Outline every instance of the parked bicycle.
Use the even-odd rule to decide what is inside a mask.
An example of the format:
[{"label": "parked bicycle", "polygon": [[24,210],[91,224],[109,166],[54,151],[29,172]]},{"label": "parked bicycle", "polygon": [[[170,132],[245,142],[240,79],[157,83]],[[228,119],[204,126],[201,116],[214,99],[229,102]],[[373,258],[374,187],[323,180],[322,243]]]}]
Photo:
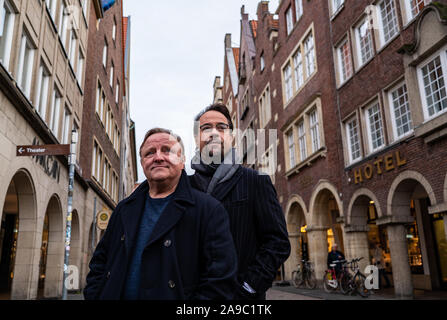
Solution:
[{"label": "parked bicycle", "polygon": [[304,260],[302,260],[302,268],[299,264],[297,270],[292,272],[292,276],[293,284],[296,288],[299,288],[305,286],[310,289],[315,289],[317,283],[314,272],[313,267],[311,262]]},{"label": "parked bicycle", "polygon": [[323,280],[323,287],[326,292],[333,292],[340,288],[340,283],[339,279],[341,275],[341,274],[346,269],[342,268],[340,272],[337,273],[337,265],[341,264],[343,266],[345,262],[346,264],[346,260],[335,260],[337,261],[333,261],[333,263],[329,265],[330,269],[326,270]]},{"label": "parked bicycle", "polygon": [[[365,285],[366,280],[366,276],[361,273],[358,263],[364,258],[360,258],[358,259],[354,259],[349,262],[345,263],[343,267],[347,272],[343,272],[340,276],[340,290],[344,295],[357,293],[361,296],[365,298],[371,294],[371,290],[367,289]],[[352,274],[348,271],[348,264],[353,273]]]}]

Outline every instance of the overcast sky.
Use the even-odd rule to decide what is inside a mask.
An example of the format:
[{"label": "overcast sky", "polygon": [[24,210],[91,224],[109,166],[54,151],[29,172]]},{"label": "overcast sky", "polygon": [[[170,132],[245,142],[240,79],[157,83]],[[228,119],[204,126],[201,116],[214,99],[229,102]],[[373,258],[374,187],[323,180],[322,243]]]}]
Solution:
[{"label": "overcast sky", "polygon": [[[213,101],[213,84],[215,77],[223,75],[224,49],[224,38],[226,33],[232,33],[233,46],[239,46],[240,38],[240,12],[243,4],[251,19],[256,19],[256,11],[259,0],[228,0],[158,1],[124,0],[124,16],[131,16],[132,29],[130,83],[130,106],[131,118],[136,122],[136,143],[138,149],[146,132],[153,127],[163,127],[172,130],[181,136],[185,144],[187,160],[187,171],[191,174],[190,161],[195,148],[192,131],[193,117]],[[279,0],[271,0],[269,7],[271,12],[276,11]],[[139,182],[143,181],[145,178],[140,168],[138,155]]]}]

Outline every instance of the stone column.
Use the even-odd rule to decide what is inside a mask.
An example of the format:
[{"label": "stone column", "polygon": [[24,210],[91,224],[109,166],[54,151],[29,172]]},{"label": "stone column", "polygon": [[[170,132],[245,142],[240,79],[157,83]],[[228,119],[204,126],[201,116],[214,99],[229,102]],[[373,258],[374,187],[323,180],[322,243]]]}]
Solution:
[{"label": "stone column", "polygon": [[297,270],[297,266],[300,262],[300,250],[299,246],[300,234],[298,233],[290,233],[289,235],[289,239],[291,247],[291,253],[288,260],[286,261],[285,266],[285,280],[291,280],[291,276],[293,271]]},{"label": "stone column", "polygon": [[356,258],[363,258],[359,263],[360,272],[364,273],[366,267],[371,264],[370,260],[368,238],[368,226],[364,225],[365,226],[347,226],[345,229],[345,233],[346,237],[345,246],[346,251],[345,255],[347,260],[350,260]]},{"label": "stone column", "polygon": [[314,264],[315,274],[317,281],[322,279],[327,268],[328,245],[327,238],[327,233],[328,227],[310,227],[307,229],[309,244],[310,261]]},{"label": "stone column", "polygon": [[402,224],[389,224],[387,228],[390,247],[391,259],[395,292],[396,297],[402,299],[412,299],[414,293],[411,270],[410,268],[409,261],[408,248],[406,236],[406,227]]}]

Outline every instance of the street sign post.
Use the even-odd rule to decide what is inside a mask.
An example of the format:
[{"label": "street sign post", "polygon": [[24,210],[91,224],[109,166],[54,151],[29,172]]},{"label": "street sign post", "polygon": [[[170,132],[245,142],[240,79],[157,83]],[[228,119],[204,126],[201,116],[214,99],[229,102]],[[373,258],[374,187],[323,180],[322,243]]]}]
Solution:
[{"label": "street sign post", "polygon": [[70,154],[70,145],[43,145],[41,146],[36,145],[32,146],[17,146],[17,157],[43,156],[47,156],[68,155]]}]

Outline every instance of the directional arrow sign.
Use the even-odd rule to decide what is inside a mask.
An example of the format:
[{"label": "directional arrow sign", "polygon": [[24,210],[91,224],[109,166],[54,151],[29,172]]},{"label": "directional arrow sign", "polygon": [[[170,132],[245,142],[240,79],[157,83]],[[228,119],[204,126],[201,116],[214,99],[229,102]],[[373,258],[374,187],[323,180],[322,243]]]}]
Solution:
[{"label": "directional arrow sign", "polygon": [[17,146],[17,157],[41,156],[46,156],[51,155],[55,156],[60,155],[69,155],[70,153],[70,145],[43,145],[41,146]]}]

